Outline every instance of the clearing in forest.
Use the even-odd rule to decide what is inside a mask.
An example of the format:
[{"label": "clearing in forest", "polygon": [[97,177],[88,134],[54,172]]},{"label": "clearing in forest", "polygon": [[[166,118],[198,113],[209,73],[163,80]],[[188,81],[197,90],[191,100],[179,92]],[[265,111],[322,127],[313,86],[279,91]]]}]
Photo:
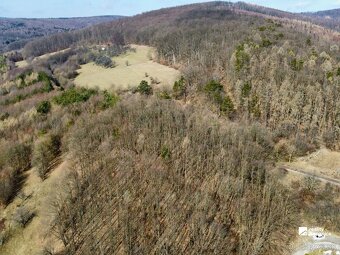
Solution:
[{"label": "clearing in forest", "polygon": [[328,150],[328,149],[323,148],[307,156],[296,159],[293,163],[285,164],[294,168],[292,169],[299,169],[309,173],[317,175],[323,177],[327,177],[336,179],[340,179],[340,153],[335,151]]},{"label": "clearing in forest", "polygon": [[155,87],[162,88],[172,88],[173,84],[180,76],[180,72],[177,70],[161,64],[157,63],[152,60],[152,56],[154,55],[154,50],[152,47],[137,45],[131,45],[131,48],[135,49],[135,51],[130,51],[117,57],[111,59],[116,63],[116,67],[112,68],[106,68],[98,66],[93,63],[89,63],[81,66],[81,69],[78,70],[79,74],[75,80],[75,85],[91,88],[121,90],[127,90],[138,86],[142,79],[151,83],[151,78],[160,82]]},{"label": "clearing in forest", "polygon": [[321,178],[325,180],[324,182],[330,182],[326,180],[333,180],[336,182],[340,181],[340,152],[332,151],[326,148],[322,148],[317,151],[306,156],[297,158],[292,162],[283,162],[279,163],[279,167],[284,166],[299,172],[294,172],[290,171],[288,175],[284,178],[283,182],[287,184],[296,181],[300,181],[304,178],[310,176],[315,176]]},{"label": "clearing in forest", "polygon": [[[46,59],[47,59],[52,56],[57,54],[62,53],[70,49],[68,48],[66,49],[50,53],[45,54],[34,58],[32,61],[32,63],[39,60]],[[20,68],[24,68],[30,65],[29,64],[26,59],[21,61],[15,62],[15,65]]]}]

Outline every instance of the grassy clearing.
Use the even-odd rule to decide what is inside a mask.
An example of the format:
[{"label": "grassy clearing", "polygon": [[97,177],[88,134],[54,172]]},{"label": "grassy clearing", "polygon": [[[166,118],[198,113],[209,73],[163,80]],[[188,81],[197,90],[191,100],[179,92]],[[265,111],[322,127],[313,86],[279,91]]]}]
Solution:
[{"label": "grassy clearing", "polygon": [[[293,161],[289,163],[287,162],[282,162],[278,164],[279,168],[282,165],[287,166],[293,169],[301,170],[305,172],[326,178],[331,178],[340,180],[340,152],[333,151],[323,148],[307,156],[297,158]],[[305,179],[305,176],[292,172],[286,172],[286,174],[282,175],[281,182],[289,187],[295,183],[303,183]],[[322,183],[320,188],[324,187],[325,183]],[[281,173],[279,169],[276,169],[277,173]]]},{"label": "grassy clearing", "polygon": [[[85,87],[94,88],[120,90],[126,90],[137,87],[141,80],[145,80],[151,83],[151,77],[161,82],[155,86],[158,88],[172,88],[173,84],[180,76],[180,72],[172,68],[162,65],[151,60],[150,59],[154,53],[154,49],[148,46],[132,45],[132,48],[136,49],[136,52],[130,51],[120,56],[111,59],[118,65],[114,68],[104,68],[91,63],[82,66],[78,71],[80,74],[75,80],[76,85]],[[148,77],[145,76],[147,72]]]},{"label": "grassy clearing", "polygon": [[340,152],[331,151],[327,149],[323,148],[314,153],[307,156],[298,158],[293,162],[288,165],[294,168],[303,170],[304,171],[321,176],[334,178],[340,180]]},{"label": "grassy clearing", "polygon": [[[55,55],[59,53],[62,53],[70,49],[69,48],[59,51],[55,52],[42,55],[38,57],[34,58],[32,62],[43,59],[46,59],[50,57],[51,56]],[[16,66],[20,68],[23,68],[28,66],[30,64],[26,61],[28,60],[21,60],[23,61],[19,61],[15,63]]]},{"label": "grassy clearing", "polygon": [[28,66],[28,62],[25,60],[21,60],[23,61],[19,61],[15,63],[16,66],[20,68],[24,68]]}]

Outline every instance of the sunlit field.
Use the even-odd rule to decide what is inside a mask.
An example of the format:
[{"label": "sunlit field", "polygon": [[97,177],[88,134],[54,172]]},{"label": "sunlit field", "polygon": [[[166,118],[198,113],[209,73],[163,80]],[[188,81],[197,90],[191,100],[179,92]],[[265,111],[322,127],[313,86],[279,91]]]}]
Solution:
[{"label": "sunlit field", "polygon": [[90,63],[82,65],[80,70],[78,70],[79,75],[75,80],[75,85],[93,88],[120,90],[125,90],[137,87],[141,80],[145,80],[152,84],[151,79],[158,81],[154,86],[161,88],[167,87],[171,88],[180,75],[179,71],[169,67],[160,64],[153,61],[152,57],[154,54],[154,49],[147,46],[132,45],[132,48],[137,51],[130,51],[120,56],[111,59],[116,63],[116,67],[112,68],[106,68]]}]

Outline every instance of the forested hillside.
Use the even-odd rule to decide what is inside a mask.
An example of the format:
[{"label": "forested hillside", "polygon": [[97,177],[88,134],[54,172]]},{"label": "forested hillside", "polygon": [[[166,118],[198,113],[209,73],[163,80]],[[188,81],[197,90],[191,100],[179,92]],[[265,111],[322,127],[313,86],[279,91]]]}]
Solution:
[{"label": "forested hillside", "polygon": [[[299,156],[308,155],[323,146],[336,151],[340,146],[340,66],[339,33],[302,20],[272,14],[275,10],[256,7],[257,11],[241,3],[212,2],[158,10],[72,32],[61,33],[29,42],[21,53],[28,60],[28,67],[20,68],[15,66],[15,55],[6,55],[0,58],[0,202],[4,207],[0,239],[4,244],[0,249],[5,254],[18,254],[12,250],[22,239],[23,233],[32,233],[34,252],[49,254],[226,254],[250,255],[290,254],[297,227],[307,223],[315,225],[321,224],[331,231],[340,231],[339,188],[320,184],[313,180],[295,181],[293,185],[284,185],[280,182],[284,173],[273,170],[278,161],[290,161]],[[111,58],[131,50],[131,43],[153,46],[157,54],[149,59],[178,69],[183,76],[173,84],[172,90],[157,90],[157,80],[150,83],[142,81],[129,91],[105,91],[74,86],[74,80],[81,65],[92,62],[105,68],[116,68]],[[51,178],[56,178],[52,173],[59,159],[68,164],[52,193],[44,193],[42,187]],[[34,186],[35,193],[28,195],[24,191],[33,174],[41,179]],[[56,54],[30,61],[34,57],[64,49]],[[47,203],[34,202],[41,193],[46,197]],[[44,227],[36,232],[38,221]],[[48,209],[48,216],[40,213]]]},{"label": "forested hillside", "polygon": [[[117,40],[117,34],[121,34],[130,42],[135,42],[142,41],[145,43],[151,43],[160,33],[159,28],[166,30],[167,34],[176,28],[181,29],[181,26],[176,27],[177,24],[181,25],[185,25],[185,21],[192,21],[196,19],[203,23],[204,18],[211,23],[215,23],[215,21],[233,19],[237,17],[250,20],[253,17],[260,17],[259,21],[265,19],[277,20],[279,24],[296,32],[301,32],[310,36],[317,40],[328,39],[338,43],[340,39],[340,33],[328,29],[305,20],[304,16],[248,4],[240,2],[235,4],[228,2],[212,2],[210,3],[184,6],[153,11],[145,14],[137,15],[131,18],[118,20],[111,23],[101,24],[82,30],[69,33],[63,33],[50,37],[46,37],[32,42],[26,45],[24,49],[24,57],[28,57],[37,56],[71,47],[80,43],[87,42],[93,43],[108,42],[112,40]],[[170,26],[167,30],[165,26]],[[213,25],[218,25],[219,23]]]},{"label": "forested hillside", "polygon": [[100,17],[69,18],[41,19],[35,19],[13,18],[0,18],[0,52],[4,51],[21,49],[27,42],[33,39],[40,37],[62,32],[75,30],[83,28],[88,27],[95,24],[111,21],[115,19],[120,18],[120,16],[102,16]]},{"label": "forested hillside", "polygon": [[313,13],[301,13],[311,18],[317,23],[338,31],[340,31],[340,9],[332,9],[334,10],[321,11]]},{"label": "forested hillside", "polygon": [[[329,32],[320,30],[312,25],[307,26],[297,21],[285,20],[273,20],[252,15],[242,15],[231,10],[228,3],[212,3],[208,4],[193,5],[156,11],[109,24],[96,26],[86,30],[65,34],[60,34],[29,43],[25,48],[24,55],[33,56],[64,48],[82,40],[91,43],[109,42],[122,44],[123,41],[151,45],[157,48],[159,61],[182,68],[190,90],[205,91],[213,100],[218,108],[222,108],[230,118],[246,119],[252,121],[259,121],[276,132],[279,137],[288,139],[294,137],[300,142],[304,142],[307,150],[316,145],[314,139],[318,140],[321,136],[332,137],[334,147],[338,138],[337,132],[334,128],[338,120],[338,114],[339,52],[338,39],[331,36],[324,40],[324,35]],[[211,80],[219,81],[223,87],[206,88],[205,84]],[[230,104],[224,106],[226,97],[230,99]]]}]

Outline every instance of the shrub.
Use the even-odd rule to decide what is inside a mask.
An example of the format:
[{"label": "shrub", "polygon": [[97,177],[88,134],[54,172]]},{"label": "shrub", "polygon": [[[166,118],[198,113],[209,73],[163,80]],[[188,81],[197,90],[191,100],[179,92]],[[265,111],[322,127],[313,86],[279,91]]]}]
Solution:
[{"label": "shrub", "polygon": [[268,47],[272,45],[272,42],[268,39],[263,39],[261,45],[263,47]]},{"label": "shrub", "polygon": [[20,181],[19,179],[21,172],[29,168],[30,166],[30,162],[31,150],[29,145],[21,143],[15,143],[6,147],[1,148],[2,152],[0,155],[0,204],[6,205],[14,195],[17,190],[17,186]]},{"label": "shrub", "polygon": [[248,109],[250,113],[252,113],[255,118],[259,118],[261,116],[261,112],[259,104],[259,99],[257,95],[255,94],[253,95],[252,95],[250,100],[249,103]]},{"label": "shrub", "polygon": [[51,79],[45,72],[39,72],[38,75],[37,81],[39,82],[43,82],[44,84],[44,89],[43,87],[44,92],[49,92],[53,90],[54,89],[52,84]]},{"label": "shrub", "polygon": [[214,80],[211,80],[210,82],[205,85],[204,90],[208,93],[210,94],[219,93],[223,91],[223,86],[218,82]]},{"label": "shrub", "polygon": [[243,43],[242,45],[237,46],[235,54],[236,59],[235,62],[235,68],[237,72],[240,72],[243,68],[249,61],[250,59],[249,55],[245,52]]},{"label": "shrub", "polygon": [[304,185],[308,191],[315,192],[316,190],[320,185],[321,181],[317,179],[314,177],[310,176],[306,176],[305,178],[304,176]]},{"label": "shrub", "polygon": [[161,157],[165,160],[169,160],[171,156],[171,152],[169,148],[165,146],[163,146],[161,150],[161,154],[160,152]]},{"label": "shrub", "polygon": [[3,96],[9,94],[9,91],[5,88],[0,88],[0,96]]},{"label": "shrub", "polygon": [[129,50],[129,47],[122,47],[118,45],[112,45],[108,47],[106,47],[105,54],[107,54],[107,56],[112,57],[118,56],[124,53],[128,50]]},{"label": "shrub", "polygon": [[186,90],[186,86],[185,81],[183,75],[179,80],[175,82],[173,88],[174,96],[177,100],[178,99],[184,95]]},{"label": "shrub", "polygon": [[332,81],[333,80],[333,76],[334,76],[333,72],[328,72],[326,73],[327,79],[328,80]]},{"label": "shrub", "polygon": [[265,26],[261,26],[257,28],[259,29],[258,30],[262,32],[263,32],[268,28]]},{"label": "shrub", "polygon": [[284,38],[284,34],[282,32],[277,34],[276,33],[275,38],[276,40],[283,39]]},{"label": "shrub", "polygon": [[0,204],[5,205],[7,205],[10,200],[14,195],[16,191],[16,181],[18,177],[17,172],[13,171],[13,170],[9,168],[7,169],[2,169],[0,173]]},{"label": "shrub", "polygon": [[147,81],[143,80],[142,80],[136,90],[138,92],[145,95],[151,95],[153,92],[152,88],[148,83]]},{"label": "shrub", "polygon": [[24,206],[20,206],[15,212],[13,216],[13,220],[17,223],[22,227],[25,227],[35,215],[35,213],[34,213],[28,209]]},{"label": "shrub", "polygon": [[11,167],[14,171],[18,172],[20,171],[24,171],[30,168],[31,164],[30,165],[31,152],[31,148],[29,145],[22,143],[16,143],[8,148],[8,149],[5,156],[7,163],[7,165]]},{"label": "shrub", "polygon": [[39,103],[36,107],[37,112],[41,114],[46,114],[50,112],[51,108],[51,103],[48,101],[43,101]]},{"label": "shrub", "polygon": [[295,152],[295,147],[290,144],[287,140],[281,140],[276,144],[275,145],[274,150],[276,155],[276,159],[279,160],[285,160],[290,162]]},{"label": "shrub", "polygon": [[273,134],[275,139],[278,140],[282,138],[286,138],[286,139],[290,138],[291,135],[293,135],[296,129],[296,125],[289,122],[285,122],[277,126],[277,128],[274,132]]},{"label": "shrub", "polygon": [[225,96],[223,92],[223,87],[220,83],[213,80],[209,82],[209,83],[205,85],[204,89],[213,99],[219,106],[220,111],[225,114],[227,114],[230,118],[230,114],[234,112],[234,105],[230,97],[229,96]]},{"label": "shrub", "polygon": [[296,137],[294,141],[294,145],[296,149],[296,155],[299,156],[303,156],[315,150],[315,148],[309,139],[305,136],[302,136],[300,135]]},{"label": "shrub", "polygon": [[299,60],[295,58],[290,62],[291,69],[294,71],[301,71],[303,67],[304,62],[303,60]]},{"label": "shrub", "polygon": [[97,94],[97,91],[92,89],[78,88],[72,88],[70,89],[65,91],[59,96],[54,97],[53,101],[60,105],[65,106],[69,105],[74,103],[83,102],[87,101],[92,95]]},{"label": "shrub", "polygon": [[1,114],[0,115],[0,121],[4,121],[5,120],[10,116],[8,112],[6,112]]},{"label": "shrub", "polygon": [[118,101],[119,97],[113,94],[110,94],[109,92],[105,90],[103,93],[104,95],[104,99],[102,103],[101,104],[102,108],[105,109],[115,106]]},{"label": "shrub", "polygon": [[42,251],[41,254],[42,255],[54,255],[59,254],[54,250],[56,249],[52,246],[45,246]]},{"label": "shrub", "polygon": [[6,67],[6,57],[2,55],[0,55],[0,72],[3,71],[5,71]]},{"label": "shrub", "polygon": [[100,56],[95,60],[95,64],[101,66],[105,67],[106,68],[111,68],[115,67],[115,64],[110,57],[106,56]]},{"label": "shrub", "polygon": [[27,84],[26,81],[26,77],[31,75],[32,74],[32,70],[26,70],[16,77],[17,78],[15,79],[20,81],[19,88],[23,88],[30,85],[31,84]]},{"label": "shrub", "polygon": [[54,90],[52,83],[52,79],[47,73],[43,72],[39,72],[37,78],[33,80],[31,80],[27,82],[27,77],[31,75],[32,75],[33,71],[31,70],[26,70],[26,71],[17,76],[16,79],[20,81],[19,88],[23,88],[34,84],[38,82],[40,82],[44,84],[43,89],[42,87],[42,92],[49,92],[53,90]]},{"label": "shrub", "polygon": [[151,83],[152,85],[156,84],[160,84],[160,82],[156,76],[156,78],[152,77],[150,77]]},{"label": "shrub", "polygon": [[247,83],[244,83],[243,87],[242,85],[241,96],[244,98],[249,97],[252,87],[250,83],[249,82],[245,82]]},{"label": "shrub", "polygon": [[49,135],[36,142],[35,146],[34,146],[32,163],[34,167],[36,167],[37,172],[39,176],[42,180],[46,179],[46,175],[50,169],[50,165],[53,160],[60,154],[60,145],[61,147],[60,137],[56,135]]},{"label": "shrub", "polygon": [[339,46],[336,44],[330,46],[330,50],[331,52],[335,52],[339,51]]},{"label": "shrub", "polygon": [[9,240],[11,233],[11,229],[5,229],[1,231],[0,229],[0,246],[2,246]]},{"label": "shrub", "polygon": [[220,111],[223,113],[227,114],[229,117],[231,113],[233,113],[235,109],[234,110],[234,105],[232,101],[229,96],[227,96],[223,98],[221,103],[220,104]]},{"label": "shrub", "polygon": [[158,96],[160,97],[158,98],[165,99],[171,99],[171,98],[170,94],[166,91],[161,91],[163,92],[160,92]]}]

